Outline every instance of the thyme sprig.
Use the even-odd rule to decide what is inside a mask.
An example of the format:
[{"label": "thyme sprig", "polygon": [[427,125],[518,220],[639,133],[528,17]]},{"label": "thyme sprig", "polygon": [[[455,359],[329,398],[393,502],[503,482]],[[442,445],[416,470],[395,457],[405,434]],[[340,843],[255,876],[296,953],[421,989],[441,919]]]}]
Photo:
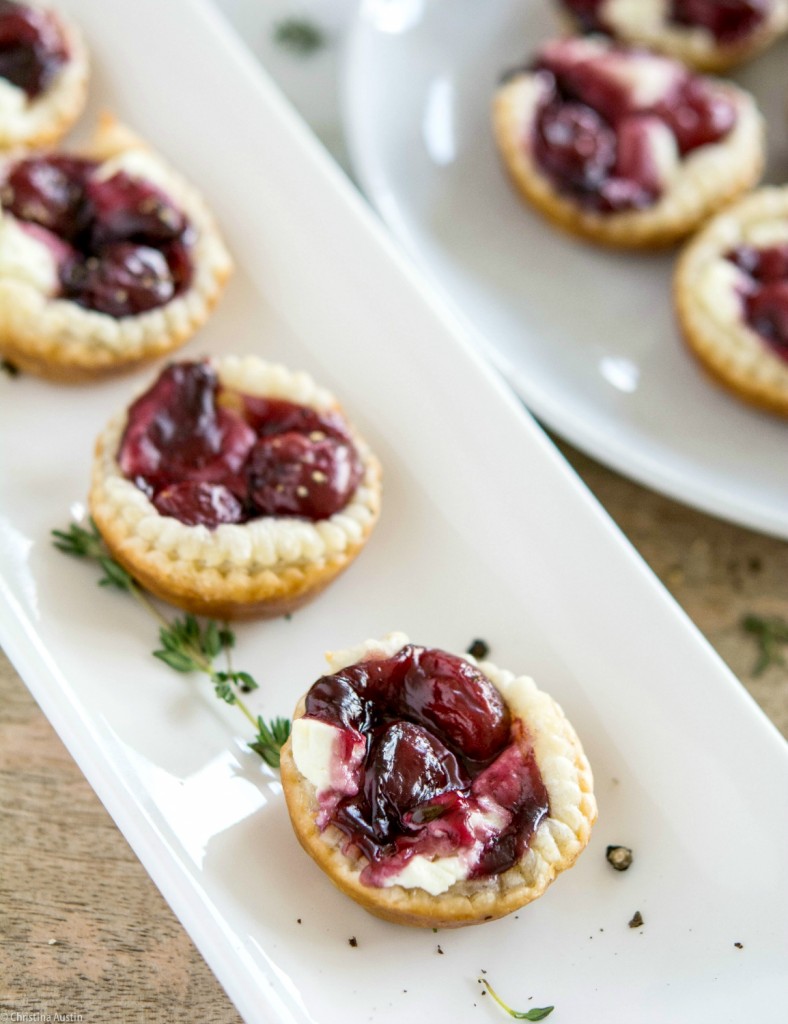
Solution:
[{"label": "thyme sprig", "polygon": [[[281,747],[289,736],[290,723],[287,719],[275,718],[268,724],[259,716],[254,716],[240,695],[258,689],[258,684],[250,673],[232,668],[231,652],[235,644],[235,634],[225,625],[209,620],[202,622],[191,613],[168,620],[155,606],[132,576],[113,558],[94,522],[89,519],[89,529],[72,523],[67,531],[52,530],[53,544],[58,550],[75,557],[85,558],[97,562],[104,574],[98,581],[99,585],[130,593],[158,621],[160,648],[153,651],[153,655],[174,670],[183,673],[199,672],[207,675],[213,685],[216,696],[228,704],[237,706],[256,731],[255,738],[249,745],[269,766],[278,767]],[[214,660],[223,652],[228,668],[218,669]]]},{"label": "thyme sprig", "polygon": [[785,665],[786,661],[782,649],[782,645],[788,644],[788,621],[778,616],[770,616],[766,617],[748,613],[742,620],[742,628],[753,636],[758,644],[759,652],[758,658],[752,670],[753,676],[759,676],[772,665]]},{"label": "thyme sprig", "polygon": [[504,1002],[491,985],[485,978],[478,979],[485,987],[492,997],[505,1012],[515,1019],[530,1021],[539,1021],[543,1020],[553,1012],[554,1006],[534,1008],[528,1011],[517,1011]]},{"label": "thyme sprig", "polygon": [[301,56],[306,56],[323,47],[326,42],[325,34],[321,28],[307,19],[294,17],[279,21],[274,27],[273,38],[276,43],[286,49]]}]

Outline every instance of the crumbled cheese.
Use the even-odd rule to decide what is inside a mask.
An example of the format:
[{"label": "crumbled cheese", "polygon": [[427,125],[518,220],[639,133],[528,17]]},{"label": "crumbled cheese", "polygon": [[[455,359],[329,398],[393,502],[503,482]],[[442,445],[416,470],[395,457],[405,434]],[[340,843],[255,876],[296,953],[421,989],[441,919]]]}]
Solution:
[{"label": "crumbled cheese", "polygon": [[397,885],[407,888],[420,888],[435,896],[445,893],[455,882],[467,879],[469,868],[463,857],[453,856],[429,859],[422,855],[412,857],[400,873],[383,881],[383,887],[387,888]]},{"label": "crumbled cheese", "polygon": [[54,294],[58,286],[57,263],[50,248],[27,230],[12,216],[0,214],[0,278],[12,278],[31,286],[43,294],[48,295]]}]

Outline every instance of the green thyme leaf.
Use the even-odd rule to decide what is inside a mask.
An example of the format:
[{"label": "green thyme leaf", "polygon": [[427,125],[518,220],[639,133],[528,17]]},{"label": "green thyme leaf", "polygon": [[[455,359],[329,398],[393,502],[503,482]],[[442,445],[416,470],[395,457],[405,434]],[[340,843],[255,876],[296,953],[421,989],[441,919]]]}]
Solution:
[{"label": "green thyme leaf", "polygon": [[281,749],[290,734],[291,724],[289,719],[275,718],[267,725],[262,717],[258,716],[257,722],[258,728],[258,734],[255,740],[249,744],[251,749],[260,755],[266,763],[273,767],[279,767]]},{"label": "green thyme leaf", "polygon": [[[67,530],[51,530],[52,542],[57,549],[71,556],[90,559],[98,563],[103,572],[98,584],[131,593],[144,608],[160,623],[159,632],[160,648],[152,652],[154,656],[175,671],[182,673],[201,672],[209,677],[217,697],[228,704],[237,706],[257,732],[251,747],[272,766],[278,766],[280,749],[290,732],[289,720],[276,718],[267,726],[260,717],[255,717],[239,695],[257,689],[259,685],[250,673],[232,669],[229,651],[235,646],[235,635],[224,622],[221,626],[211,619],[203,623],[191,612],[167,621],[149,599],[131,575],[112,557],[93,519],[85,527],[72,523]],[[213,661],[223,650],[226,654],[227,670],[218,670]]]},{"label": "green thyme leaf", "polygon": [[516,1011],[504,1002],[486,979],[480,977],[479,981],[484,985],[491,996],[505,1012],[514,1019],[533,1021],[539,1021],[543,1020],[553,1012],[554,1006],[534,1008],[528,1011]]},{"label": "green thyme leaf", "polygon": [[300,56],[306,56],[325,46],[326,38],[322,29],[313,23],[303,18],[289,18],[279,22],[274,26],[273,39],[280,46]]},{"label": "green thyme leaf", "polygon": [[186,673],[196,671],[196,667],[192,659],[185,654],[177,650],[170,649],[168,650],[158,650],[153,652],[154,656],[162,661],[176,671]]},{"label": "green thyme leaf", "polygon": [[785,665],[786,661],[782,646],[788,643],[788,621],[778,616],[763,617],[754,614],[750,614],[743,617],[741,624],[744,631],[752,635],[758,646],[758,657],[752,671],[753,676],[758,676],[773,665]]}]

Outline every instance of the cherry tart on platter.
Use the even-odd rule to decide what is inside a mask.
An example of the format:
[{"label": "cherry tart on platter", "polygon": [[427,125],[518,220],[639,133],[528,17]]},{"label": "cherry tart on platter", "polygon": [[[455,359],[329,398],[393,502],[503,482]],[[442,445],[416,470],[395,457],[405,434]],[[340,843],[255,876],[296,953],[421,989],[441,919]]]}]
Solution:
[{"label": "cherry tart on platter", "polygon": [[0,354],[20,369],[59,381],[87,381],[162,356],[185,342],[202,325],[221,293],[232,264],[212,216],[200,195],[134,134],[109,116],[103,117],[91,145],[79,153],[14,154],[0,160]]},{"label": "cherry tart on platter", "polygon": [[605,33],[623,42],[641,44],[678,59],[700,71],[719,72],[727,70],[761,52],[784,33],[788,25],[788,0],[557,0],[561,13],[567,17],[573,28],[579,31]]},{"label": "cherry tart on platter", "polygon": [[171,364],[131,406],[113,419],[98,439],[89,498],[90,512],[114,558],[152,593],[187,611],[220,619],[276,616],[292,611],[316,595],[349,565],[365,544],[380,512],[380,464],[329,393],[303,374],[248,356]]},{"label": "cherry tart on platter", "polygon": [[84,109],[88,75],[87,52],[79,29],[60,14],[37,3],[18,3],[11,0],[0,0],[0,149],[20,146],[32,148],[56,143],[72,126]]},{"label": "cherry tart on platter", "polygon": [[281,778],[290,817],[298,840],[338,888],[375,915],[396,923],[426,927],[458,927],[500,918],[540,896],[559,873],[572,865],[587,843],[597,814],[591,770],[576,734],[558,704],[526,677],[500,670],[490,663],[411,644],[403,633],[393,633],[379,641],[368,641],[356,648],[327,655],[331,672],[313,684],[296,708],[291,736],[281,753]]},{"label": "cherry tart on platter", "polygon": [[788,187],[759,189],[718,215],[688,244],[677,264],[674,291],[680,329],[687,343],[702,365],[739,397],[788,417]]},{"label": "cherry tart on platter", "polygon": [[509,73],[497,91],[493,112],[495,135],[504,165],[520,194],[558,226],[597,242],[613,246],[647,248],[673,244],[760,178],[764,156],[764,124],[751,96],[734,85],[695,74],[676,61],[596,36],[559,39],[543,45],[529,67]]}]

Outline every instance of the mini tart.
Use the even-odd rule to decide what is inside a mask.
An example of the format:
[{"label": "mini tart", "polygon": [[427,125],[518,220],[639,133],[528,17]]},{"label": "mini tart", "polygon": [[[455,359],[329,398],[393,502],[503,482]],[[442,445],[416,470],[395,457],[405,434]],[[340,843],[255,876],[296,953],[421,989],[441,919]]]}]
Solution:
[{"label": "mini tart", "polygon": [[[155,595],[189,612],[219,619],[271,618],[293,611],[318,594],[352,562],[366,542],[379,516],[381,491],[380,465],[368,446],[345,419],[344,423],[361,463],[360,481],[344,506],[329,517],[315,522],[289,516],[263,516],[240,523],[224,523],[213,528],[188,524],[160,513],[146,494],[122,473],[117,457],[129,417],[126,410],[112,419],[97,440],[88,509],[113,556],[139,583]],[[343,415],[334,397],[305,374],[250,356],[207,360],[215,371],[221,386],[251,397],[281,399],[328,414]]]},{"label": "mini tart", "polygon": [[[92,160],[97,166],[90,180],[103,183],[120,177],[157,192],[185,222],[184,245],[188,254],[188,282],[166,301],[141,312],[115,315],[79,304],[65,295],[61,272],[71,246],[33,222],[21,220],[7,209],[0,209],[0,355],[21,369],[59,382],[84,382],[119,372],[165,355],[186,342],[205,321],[221,293],[233,266],[213,217],[200,194],[143,141],[109,115],[103,115],[91,144],[74,156],[75,162]],[[0,198],[8,192],[8,177],[26,161],[23,153],[0,160]],[[50,159],[68,162],[70,155],[53,154]]]},{"label": "mini tart", "polygon": [[[690,242],[681,255],[675,272],[674,295],[681,334],[692,352],[711,375],[740,398],[788,417],[788,186],[777,188],[761,188],[719,214]],[[762,253],[771,253],[772,271],[765,274],[756,269]],[[765,317],[764,334],[755,328],[758,315]],[[782,325],[782,345],[777,336]]]},{"label": "mini tart", "polygon": [[735,0],[724,5],[717,0],[557,0],[560,11],[574,30],[603,32],[623,42],[639,44],[679,60],[699,71],[717,73],[726,71],[762,52],[788,29],[788,0]]},{"label": "mini tart", "polygon": [[80,30],[60,13],[36,2],[30,2],[23,4],[3,4],[5,10],[0,12],[0,28],[4,17],[10,19],[12,6],[32,10],[34,19],[40,18],[50,25],[48,31],[59,37],[61,45],[56,70],[49,74],[43,88],[34,90],[32,95],[0,73],[0,149],[19,147],[34,148],[51,145],[59,141],[80,117],[85,104],[89,71],[87,50]]},{"label": "mini tart", "polygon": [[[657,248],[673,244],[694,230],[713,213],[759,180],[764,160],[764,123],[751,95],[730,83],[699,78],[674,61],[638,50],[624,48],[597,36],[552,41],[542,48],[532,68],[510,73],[498,89],[493,104],[494,135],[505,167],[519,194],[557,226],[600,244],[626,248]],[[600,180],[614,200],[604,209],[595,186],[576,186],[549,172],[539,151],[544,112],[570,109],[591,124],[608,149],[604,169],[592,167],[583,157],[582,170],[571,168],[586,181]],[[720,140],[683,148],[665,118],[671,118],[673,93],[688,86],[703,92],[711,109],[726,112],[733,123]],[[616,96],[622,113],[607,116],[588,103],[595,95]],[[583,74],[591,84],[576,86]],[[620,197],[634,195],[630,205]],[[588,145],[587,133],[578,144]],[[562,69],[557,76],[549,67]]]},{"label": "mini tart", "polygon": [[[527,848],[514,865],[501,872],[457,881],[435,896],[424,888],[390,883],[384,887],[365,883],[361,876],[370,863],[349,837],[332,823],[318,825],[321,807],[315,785],[298,770],[293,750],[294,732],[281,751],[281,778],[290,818],[299,842],[339,889],[371,913],[394,923],[421,927],[452,928],[489,921],[507,915],[540,896],[560,872],[570,867],[588,843],[597,812],[591,770],[578,738],[559,705],[525,676],[517,676],[464,654],[461,660],[478,669],[500,694],[513,720],[523,722],[528,741],[549,797],[549,812],[531,834]],[[332,674],[362,662],[390,658],[409,644],[405,634],[393,633],[378,641],[369,641],[353,649],[326,654]],[[305,715],[307,693],[295,709],[294,724]]]}]

